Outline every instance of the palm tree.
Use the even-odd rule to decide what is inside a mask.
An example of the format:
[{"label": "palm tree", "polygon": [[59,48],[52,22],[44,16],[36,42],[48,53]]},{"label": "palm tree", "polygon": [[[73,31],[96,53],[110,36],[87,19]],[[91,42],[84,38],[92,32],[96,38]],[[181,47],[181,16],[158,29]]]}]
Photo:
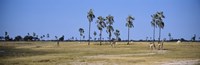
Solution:
[{"label": "palm tree", "polygon": [[114,33],[114,35],[115,35],[117,40],[119,40],[120,31],[116,29]]},{"label": "palm tree", "polygon": [[43,40],[45,41],[45,35],[42,35]]},{"label": "palm tree", "polygon": [[106,27],[106,23],[104,21],[106,20],[101,16],[99,16],[97,21],[96,24],[97,22],[97,27],[100,32],[100,46],[101,44],[101,39],[103,27],[104,29]]},{"label": "palm tree", "polygon": [[36,34],[37,33],[33,32],[33,40],[36,41]]},{"label": "palm tree", "polygon": [[48,39],[50,36],[48,32],[46,36]]},{"label": "palm tree", "polygon": [[93,34],[94,36],[94,40],[96,40],[96,36],[97,34],[95,30]]},{"label": "palm tree", "polygon": [[90,11],[88,13],[87,17],[89,21],[89,38],[88,45],[90,45],[90,33],[91,23],[95,17],[94,13],[93,12],[91,8]]},{"label": "palm tree", "polygon": [[5,33],[5,38],[4,36],[5,41],[8,41],[9,40],[9,36],[7,30]]},{"label": "palm tree", "polygon": [[111,38],[113,30],[114,32],[114,27],[113,29],[112,25],[114,22],[114,17],[110,15],[109,14],[106,18],[107,22],[105,23],[108,24],[107,29],[107,31],[105,31],[109,34],[109,38],[111,44]]},{"label": "palm tree", "polygon": [[81,35],[82,37],[84,33],[84,29],[83,28],[79,28],[80,36],[80,43],[81,41]]},{"label": "palm tree", "polygon": [[168,33],[169,38],[169,42],[171,39],[171,33]]},{"label": "palm tree", "polygon": [[105,31],[109,34],[109,38],[111,44],[111,39],[112,33],[114,30],[112,26],[110,25],[107,26],[107,31]]},{"label": "palm tree", "polygon": [[41,41],[43,37],[44,36],[40,36]]},{"label": "palm tree", "polygon": [[5,38],[8,34],[8,33],[6,30],[5,34]]},{"label": "palm tree", "polygon": [[151,15],[152,18],[151,25],[153,28],[153,47],[156,48],[155,43],[154,44],[155,40],[155,28],[157,27],[156,22],[157,22],[156,19],[156,14]]},{"label": "palm tree", "polygon": [[161,29],[165,28],[164,27],[164,23],[162,19],[166,17],[163,15],[163,12],[157,12],[157,16],[159,16],[155,18],[157,18],[157,24],[159,28],[159,42],[157,43],[160,43],[161,33]]},{"label": "palm tree", "polygon": [[128,41],[127,45],[129,45],[129,34],[130,28],[133,28],[134,27],[133,22],[134,19],[135,21],[135,18],[129,15],[126,19],[127,23],[126,22],[126,26],[128,29]]},{"label": "palm tree", "polygon": [[37,36],[36,35],[35,31],[34,33],[33,31],[33,37]]}]

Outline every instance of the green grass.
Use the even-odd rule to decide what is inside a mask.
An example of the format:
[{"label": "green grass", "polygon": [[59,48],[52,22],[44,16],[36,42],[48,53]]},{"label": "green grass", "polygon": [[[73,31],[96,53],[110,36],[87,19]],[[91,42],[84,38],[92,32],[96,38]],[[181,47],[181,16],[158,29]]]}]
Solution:
[{"label": "green grass", "polygon": [[88,46],[86,42],[78,43],[80,42],[60,42],[60,46],[58,47],[55,42],[0,42],[0,65],[89,65],[98,65],[96,64],[105,65],[111,65],[115,64],[122,65],[131,65],[136,64],[136,65],[140,64],[145,65],[159,65],[167,61],[182,60],[196,60],[196,59],[200,61],[200,43],[198,42],[185,42],[178,44],[174,42],[168,42],[164,43],[164,46],[165,50],[150,50],[147,42],[136,42],[130,43],[132,44],[127,46],[125,42],[119,42],[117,43],[115,48],[112,48],[108,43],[104,42],[103,43],[100,47],[99,42],[92,42],[92,44]]}]

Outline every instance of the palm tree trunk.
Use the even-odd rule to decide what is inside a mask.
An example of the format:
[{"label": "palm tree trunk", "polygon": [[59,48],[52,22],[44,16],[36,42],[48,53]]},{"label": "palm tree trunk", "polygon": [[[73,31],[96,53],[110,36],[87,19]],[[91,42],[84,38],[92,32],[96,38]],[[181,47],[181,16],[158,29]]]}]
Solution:
[{"label": "palm tree trunk", "polygon": [[109,37],[110,43],[111,45],[111,32],[109,32]]},{"label": "palm tree trunk", "polygon": [[159,28],[159,39],[158,43],[160,43],[161,32],[161,28]]},{"label": "palm tree trunk", "polygon": [[101,41],[102,31],[100,29],[100,44],[101,46]]},{"label": "palm tree trunk", "polygon": [[59,40],[57,40],[57,46],[59,46]]},{"label": "palm tree trunk", "polygon": [[156,47],[154,41],[155,43],[155,27],[154,25],[153,34],[153,45],[155,49]]},{"label": "palm tree trunk", "polygon": [[81,41],[81,35],[80,37],[80,43]]},{"label": "palm tree trunk", "polygon": [[91,22],[89,22],[89,36],[88,45],[90,45],[90,34]]},{"label": "palm tree trunk", "polygon": [[128,41],[127,45],[129,45],[129,30],[130,30],[128,26]]}]

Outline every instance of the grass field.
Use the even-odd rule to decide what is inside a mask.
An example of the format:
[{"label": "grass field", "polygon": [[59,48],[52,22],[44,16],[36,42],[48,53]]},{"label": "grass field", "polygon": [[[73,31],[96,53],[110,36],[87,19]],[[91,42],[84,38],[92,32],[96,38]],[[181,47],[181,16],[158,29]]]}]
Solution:
[{"label": "grass field", "polygon": [[103,42],[103,46],[102,44],[100,47],[99,42],[93,42],[90,46],[85,42],[80,43],[78,42],[60,42],[60,46],[58,47],[55,42],[0,42],[0,65],[200,65],[200,42],[183,42],[179,44],[178,44],[174,42],[165,42],[164,45],[165,50],[150,50],[147,42],[134,42],[127,46],[125,42],[119,42],[117,43],[115,48],[113,48],[107,43]]}]

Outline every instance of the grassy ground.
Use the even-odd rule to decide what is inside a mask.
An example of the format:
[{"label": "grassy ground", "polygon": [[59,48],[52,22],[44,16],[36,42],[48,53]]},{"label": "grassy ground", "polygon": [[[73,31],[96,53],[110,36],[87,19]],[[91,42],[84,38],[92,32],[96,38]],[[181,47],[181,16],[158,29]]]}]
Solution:
[{"label": "grassy ground", "polygon": [[183,42],[179,44],[178,44],[174,42],[168,42],[164,43],[164,46],[165,50],[150,50],[147,42],[134,42],[130,44],[132,45],[126,45],[126,43],[120,42],[121,43],[118,42],[115,48],[112,48],[108,43],[104,43],[100,46],[98,42],[92,42],[92,43],[89,47],[86,42],[78,43],[80,42],[60,42],[60,46],[58,47],[55,42],[0,42],[0,65],[170,65],[168,64],[177,65],[200,65],[200,43],[198,42]]}]

